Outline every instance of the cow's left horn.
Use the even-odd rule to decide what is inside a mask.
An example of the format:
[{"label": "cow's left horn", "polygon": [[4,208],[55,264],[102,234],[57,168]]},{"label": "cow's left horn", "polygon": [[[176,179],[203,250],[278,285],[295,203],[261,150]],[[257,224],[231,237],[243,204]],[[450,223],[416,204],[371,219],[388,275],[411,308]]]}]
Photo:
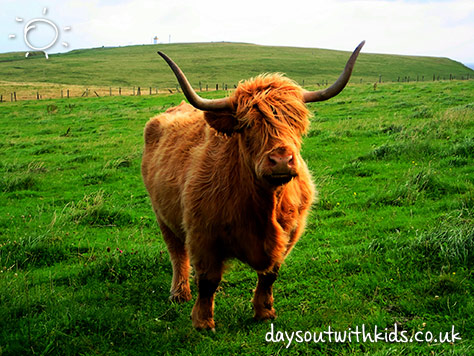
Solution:
[{"label": "cow's left horn", "polygon": [[343,72],[334,84],[328,88],[323,90],[310,92],[310,91],[304,92],[303,96],[306,103],[310,102],[314,102],[327,100],[335,96],[341,92],[349,81],[354,65],[361,49],[365,43],[363,40],[354,51],[346,64]]},{"label": "cow's left horn", "polygon": [[216,111],[231,110],[231,106],[230,102],[228,98],[218,99],[211,100],[202,98],[196,93],[192,87],[184,74],[178,66],[168,56],[161,52],[157,52],[168,64],[173,71],[186,97],[192,106],[198,109],[205,111]]}]

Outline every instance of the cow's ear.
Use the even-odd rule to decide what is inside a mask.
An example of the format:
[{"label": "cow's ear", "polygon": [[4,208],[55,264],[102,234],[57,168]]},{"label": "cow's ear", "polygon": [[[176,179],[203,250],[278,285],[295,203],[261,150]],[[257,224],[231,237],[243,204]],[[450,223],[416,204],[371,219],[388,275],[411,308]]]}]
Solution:
[{"label": "cow's ear", "polygon": [[225,134],[230,135],[234,132],[238,124],[237,119],[233,116],[231,112],[225,111],[219,112],[215,112],[205,111],[204,117],[207,123],[213,128],[219,132]]}]

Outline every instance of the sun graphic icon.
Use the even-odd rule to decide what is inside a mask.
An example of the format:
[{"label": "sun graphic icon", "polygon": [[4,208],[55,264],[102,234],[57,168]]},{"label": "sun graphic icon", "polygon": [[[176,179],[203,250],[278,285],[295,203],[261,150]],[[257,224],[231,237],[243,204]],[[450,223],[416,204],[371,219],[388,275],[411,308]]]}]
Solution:
[{"label": "sun graphic icon", "polygon": [[[37,51],[43,51],[45,55],[46,59],[49,59],[48,55],[45,51],[53,46],[57,42],[59,35],[59,30],[57,25],[53,22],[45,18],[36,18],[27,22],[24,27],[24,40],[26,45],[31,49]],[[53,30],[54,34],[53,39],[48,43],[40,47],[31,44],[29,37],[31,30],[37,29],[37,25],[40,24],[48,26]],[[16,17],[16,22],[21,23],[24,21],[22,18]],[[71,26],[67,26],[62,29],[65,31],[71,30]],[[17,35],[12,34],[8,36],[11,39],[15,39]],[[67,47],[70,45],[66,42],[62,42],[63,47]],[[43,8],[43,15],[47,15],[47,8]],[[30,52],[26,52],[25,57],[29,56]]]}]

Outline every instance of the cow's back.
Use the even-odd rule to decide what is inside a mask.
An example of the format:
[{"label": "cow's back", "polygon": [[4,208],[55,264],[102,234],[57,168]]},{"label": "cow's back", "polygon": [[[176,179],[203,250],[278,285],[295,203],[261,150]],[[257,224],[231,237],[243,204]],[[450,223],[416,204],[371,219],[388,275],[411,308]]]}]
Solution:
[{"label": "cow's back", "polygon": [[198,150],[203,144],[207,130],[206,123],[203,117],[203,112],[195,109],[190,105],[183,102],[179,106],[169,109],[164,113],[149,120],[144,131],[145,146],[142,163],[142,174],[145,185],[149,193],[153,207],[157,215],[175,234],[184,239],[184,233],[181,228],[182,222],[181,196],[188,170],[193,160],[194,151]]}]

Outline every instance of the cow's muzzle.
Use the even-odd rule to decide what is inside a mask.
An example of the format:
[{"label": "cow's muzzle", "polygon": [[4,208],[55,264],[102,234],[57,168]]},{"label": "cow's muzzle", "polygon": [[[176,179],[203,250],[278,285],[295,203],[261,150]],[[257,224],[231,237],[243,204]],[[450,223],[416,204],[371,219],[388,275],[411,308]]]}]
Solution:
[{"label": "cow's muzzle", "polygon": [[270,170],[270,174],[265,175],[265,179],[272,185],[279,186],[287,183],[297,176],[295,168],[295,163],[294,158],[292,154],[288,154],[286,150],[276,150],[268,155],[268,163]]},{"label": "cow's muzzle", "polygon": [[264,176],[264,177],[270,185],[275,186],[280,186],[285,184],[289,182],[298,175],[294,173],[290,174],[280,174],[268,175]]}]

